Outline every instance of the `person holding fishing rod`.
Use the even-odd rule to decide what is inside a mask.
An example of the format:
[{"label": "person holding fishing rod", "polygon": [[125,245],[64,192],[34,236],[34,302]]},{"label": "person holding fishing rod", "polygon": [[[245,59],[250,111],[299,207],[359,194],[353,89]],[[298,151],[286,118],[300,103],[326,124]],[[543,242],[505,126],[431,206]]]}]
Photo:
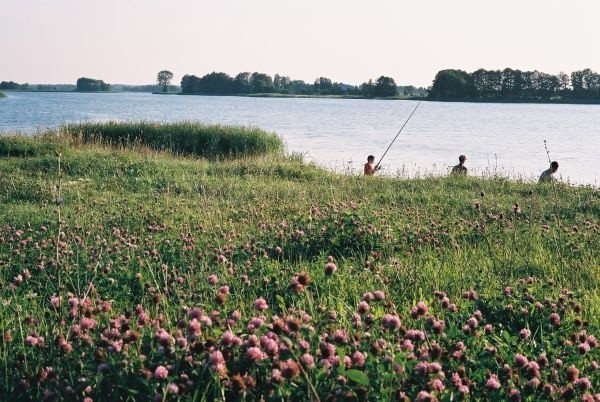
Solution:
[{"label": "person holding fishing rod", "polygon": [[364,175],[366,176],[370,176],[374,175],[375,172],[381,169],[381,166],[377,165],[375,167],[374,162],[375,158],[373,155],[369,155],[367,159],[367,163],[365,163],[364,168]]},{"label": "person holding fishing rod", "polygon": [[542,173],[539,179],[539,183],[551,183],[556,181],[556,177],[555,179],[554,174],[558,169],[559,165],[557,161],[552,161],[550,165],[550,168],[542,172]]},{"label": "person holding fishing rod", "polygon": [[385,151],[377,164],[373,165],[375,159],[373,155],[368,156],[367,162],[364,166],[364,175],[369,176],[373,175],[377,171],[381,169],[381,163],[393,144],[396,140],[421,103],[421,101],[419,101],[411,113],[402,126]]},{"label": "person holding fishing rod", "polygon": [[544,146],[547,154],[548,160],[550,163],[550,168],[542,172],[538,182],[541,183],[552,183],[558,180],[554,177],[554,173],[558,170],[559,165],[557,161],[551,161],[550,154],[548,149],[546,140],[544,140]]}]

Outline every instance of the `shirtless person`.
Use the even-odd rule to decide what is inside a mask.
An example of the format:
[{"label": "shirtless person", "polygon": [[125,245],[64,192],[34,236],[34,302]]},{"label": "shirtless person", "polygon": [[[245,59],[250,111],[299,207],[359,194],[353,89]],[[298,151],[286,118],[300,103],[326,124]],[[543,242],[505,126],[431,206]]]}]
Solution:
[{"label": "shirtless person", "polygon": [[539,179],[539,183],[548,182],[546,183],[551,183],[557,180],[554,176],[554,174],[558,169],[559,165],[557,161],[552,161],[554,162],[551,162],[550,168],[542,172],[542,173]]},{"label": "shirtless person", "polygon": [[381,168],[378,166],[374,166],[374,162],[375,158],[373,155],[369,155],[367,161],[364,166],[364,175],[368,176],[375,175],[373,174]]},{"label": "shirtless person", "polygon": [[459,164],[453,167],[451,173],[454,174],[462,175],[466,175],[468,170],[464,165],[467,159],[465,155],[460,155],[459,158]]}]

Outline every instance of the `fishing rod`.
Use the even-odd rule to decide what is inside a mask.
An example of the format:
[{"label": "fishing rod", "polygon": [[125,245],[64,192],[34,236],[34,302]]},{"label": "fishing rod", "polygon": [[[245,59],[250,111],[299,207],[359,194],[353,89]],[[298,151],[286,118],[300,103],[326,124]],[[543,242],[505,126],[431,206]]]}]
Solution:
[{"label": "fishing rod", "polygon": [[549,152],[547,145],[547,141],[545,139],[544,141],[544,145],[547,155],[549,163],[552,163]]},{"label": "fishing rod", "polygon": [[379,161],[379,162],[374,166],[379,167],[381,162],[393,144],[404,128],[415,112],[421,103],[422,101],[420,100],[415,107],[411,113],[398,132],[382,156]]}]

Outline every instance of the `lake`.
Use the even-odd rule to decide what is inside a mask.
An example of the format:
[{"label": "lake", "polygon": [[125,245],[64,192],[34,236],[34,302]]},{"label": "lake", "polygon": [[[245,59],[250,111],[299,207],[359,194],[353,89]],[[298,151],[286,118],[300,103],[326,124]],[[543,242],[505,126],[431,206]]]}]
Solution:
[{"label": "lake", "polygon": [[[288,152],[303,153],[306,160],[336,171],[359,173],[368,154],[374,154],[378,160],[416,105],[416,101],[306,98],[269,98],[194,96],[164,96],[141,93],[65,93],[8,92],[0,101],[0,132],[33,134],[66,122],[85,121],[172,121],[185,120],[258,127],[278,133],[286,143]],[[560,162],[559,173],[563,180],[578,184],[598,185],[600,174],[600,105],[513,104],[422,102],[382,162],[385,174],[406,177],[447,174],[450,166],[456,164],[459,154],[467,155],[467,166],[473,174],[482,175],[498,174],[526,180],[535,180],[549,164],[544,145],[546,139],[552,159]]]}]

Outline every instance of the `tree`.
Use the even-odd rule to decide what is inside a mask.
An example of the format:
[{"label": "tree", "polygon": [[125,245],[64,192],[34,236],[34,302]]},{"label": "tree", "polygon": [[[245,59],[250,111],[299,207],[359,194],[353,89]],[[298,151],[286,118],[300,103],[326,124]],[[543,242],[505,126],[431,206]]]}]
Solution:
[{"label": "tree", "polygon": [[161,70],[157,75],[157,83],[163,87],[163,92],[167,92],[168,91],[168,87],[170,84],[170,82],[173,77],[173,73],[167,70]]},{"label": "tree", "polygon": [[275,90],[272,77],[266,74],[262,73],[254,72],[251,77],[252,89],[252,93],[271,93],[275,92]]},{"label": "tree", "polygon": [[374,97],[375,95],[375,85],[372,80],[371,78],[369,81],[362,84],[361,85],[359,89],[360,94],[365,97],[370,98]]},{"label": "tree", "polygon": [[393,78],[384,76],[381,76],[377,79],[374,91],[376,97],[389,97],[398,95],[398,91],[397,86]]},{"label": "tree", "polygon": [[251,75],[249,72],[242,72],[237,74],[234,80],[233,86],[234,84],[235,93],[243,94],[247,94],[252,92],[252,88]]},{"label": "tree", "polygon": [[437,73],[430,92],[429,97],[433,99],[455,99],[468,97],[473,95],[475,89],[471,75],[462,70],[446,69],[448,70],[442,70]]},{"label": "tree", "polygon": [[187,75],[187,74],[182,77],[181,84],[181,89],[182,93],[186,94],[197,93],[198,91],[199,86],[200,78],[194,75]]},{"label": "tree", "polygon": [[332,80],[328,78],[324,77],[320,77],[314,80],[314,88],[315,92],[323,95],[327,95],[331,93],[331,90],[333,86]]}]

